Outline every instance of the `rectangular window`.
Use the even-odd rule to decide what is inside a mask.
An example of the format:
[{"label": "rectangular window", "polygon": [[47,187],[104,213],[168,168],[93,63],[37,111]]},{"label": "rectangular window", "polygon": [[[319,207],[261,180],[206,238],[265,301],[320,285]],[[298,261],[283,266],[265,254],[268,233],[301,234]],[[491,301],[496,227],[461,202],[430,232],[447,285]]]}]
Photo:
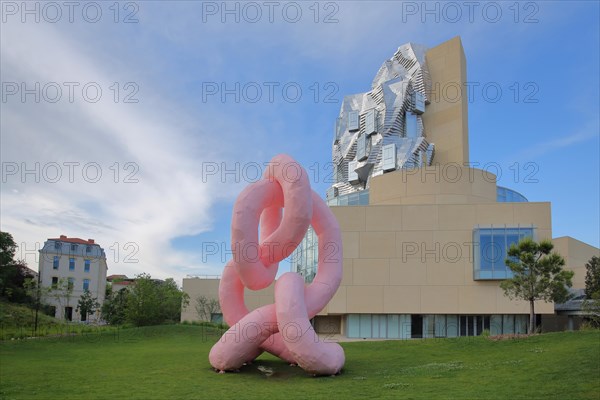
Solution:
[{"label": "rectangular window", "polygon": [[376,133],[377,132],[376,119],[376,110],[372,109],[368,111],[367,112],[365,116],[365,134],[367,135],[371,135]]},{"label": "rectangular window", "polygon": [[394,143],[383,146],[382,151],[382,167],[384,172],[390,171],[396,169],[396,145],[397,144]]},{"label": "rectangular window", "polygon": [[414,113],[419,114],[423,114],[425,111],[425,100],[424,95],[420,92],[414,92],[413,94],[414,106],[414,110],[413,108]]},{"label": "rectangular window", "polygon": [[86,246],[86,253],[90,253],[92,248],[90,247],[92,246]]},{"label": "rectangular window", "polygon": [[504,261],[508,258],[507,253],[512,244],[516,244],[522,239],[526,237],[534,237],[534,228],[507,227],[501,228],[479,228],[475,229],[473,235],[474,267],[474,280],[500,280],[507,279],[512,277],[512,273]]},{"label": "rectangular window", "polygon": [[498,335],[502,334],[503,329],[502,324],[502,315],[491,315],[490,320],[490,334],[493,335]]},{"label": "rectangular window", "polygon": [[456,315],[449,315],[448,314],[446,323],[447,337],[457,337],[459,333],[459,327],[458,316]]},{"label": "rectangular window", "polygon": [[527,332],[528,318],[530,317],[527,315],[516,315],[515,318],[515,333],[520,334],[526,334]]},{"label": "rectangular window", "polygon": [[446,337],[447,333],[446,332],[446,315],[435,315],[435,333],[434,331],[435,337]]},{"label": "rectangular window", "polygon": [[514,334],[514,324],[515,316],[513,315],[503,315],[503,334]]},{"label": "rectangular window", "polygon": [[89,288],[90,280],[88,279],[84,279],[83,282],[83,289],[84,291],[89,290]]},{"label": "rectangular window", "polygon": [[84,262],[84,272],[90,272],[90,267],[91,261],[88,259],[87,258]]},{"label": "rectangular window", "polygon": [[75,280],[74,278],[70,277],[68,279],[68,289],[72,290],[74,288]]},{"label": "rectangular window", "polygon": [[347,318],[347,336],[350,338],[359,338],[360,334],[360,318],[358,314],[349,314]]},{"label": "rectangular window", "polygon": [[352,132],[352,131],[356,131],[359,130],[359,112],[357,111],[350,111],[348,114],[348,130]]},{"label": "rectangular window", "polygon": [[53,269],[58,270],[59,268],[59,256],[54,256],[53,259]]},{"label": "rectangular window", "polygon": [[58,277],[52,277],[52,288],[55,289],[57,288],[58,282]]},{"label": "rectangular window", "polygon": [[70,249],[71,247],[71,251],[76,251],[77,249],[77,245],[75,244],[71,244]]},{"label": "rectangular window", "polygon": [[348,164],[348,182],[351,183],[358,183],[359,181],[358,175],[355,171],[355,170],[357,166],[357,161],[350,161]]},{"label": "rectangular window", "polygon": [[69,258],[69,269],[70,271],[74,271],[75,269],[75,258]]},{"label": "rectangular window", "polygon": [[368,139],[366,135],[362,134],[357,139],[357,153],[356,160],[359,161],[363,161],[367,159],[368,157],[368,143],[367,141]]},{"label": "rectangular window", "polygon": [[410,138],[415,138],[419,137],[418,132],[418,128],[417,115],[407,111],[405,114],[405,137]]},{"label": "rectangular window", "polygon": [[57,240],[54,244],[55,249],[61,249],[62,243],[58,241]]}]

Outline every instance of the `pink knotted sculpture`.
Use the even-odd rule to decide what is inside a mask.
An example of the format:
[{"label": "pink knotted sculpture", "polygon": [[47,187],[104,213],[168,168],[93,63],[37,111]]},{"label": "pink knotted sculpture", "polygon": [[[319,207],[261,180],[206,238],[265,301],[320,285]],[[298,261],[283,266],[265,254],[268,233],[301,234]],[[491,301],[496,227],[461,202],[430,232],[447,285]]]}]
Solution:
[{"label": "pink knotted sculpture", "polygon": [[[336,292],[342,277],[342,249],[340,229],[336,219],[326,204],[310,187],[307,174],[300,164],[287,155],[278,155],[270,161],[262,179],[246,187],[238,197],[234,206],[232,222],[232,246],[233,258],[225,266],[219,288],[219,299],[225,322],[231,327],[212,348],[209,355],[210,364],[220,372],[239,369],[244,363],[252,361],[264,351],[271,353],[290,363],[297,364],[307,372],[317,375],[332,375],[340,372],[345,362],[344,350],[336,343],[328,343],[321,341],[308,321],[324,308]],[[282,275],[275,284],[275,303],[261,307],[249,313],[244,302],[244,286],[254,291],[268,287],[274,281],[278,268],[278,263],[290,255],[303,239],[310,224],[318,237],[318,268],[314,281],[305,287],[303,278],[299,274],[291,272]],[[258,233],[260,221],[260,242]]]}]

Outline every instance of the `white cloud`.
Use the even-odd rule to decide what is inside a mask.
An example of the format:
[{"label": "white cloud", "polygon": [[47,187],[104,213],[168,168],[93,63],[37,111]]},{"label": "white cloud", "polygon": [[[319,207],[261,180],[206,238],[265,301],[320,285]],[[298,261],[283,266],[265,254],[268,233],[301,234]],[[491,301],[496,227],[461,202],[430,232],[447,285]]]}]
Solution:
[{"label": "white cloud", "polygon": [[[96,82],[103,90],[102,99],[96,103],[87,102],[76,92],[73,104],[63,99],[55,104],[42,100],[37,104],[30,95],[23,104],[17,94],[2,104],[2,153],[3,169],[14,166],[32,169],[39,162],[39,174],[3,176],[2,197],[2,230],[11,232],[17,241],[29,249],[49,238],[63,234],[76,237],[93,238],[105,248],[111,273],[135,274],[144,271],[158,277],[182,276],[178,268],[201,267],[196,255],[174,250],[169,243],[174,237],[194,234],[209,229],[212,223],[210,207],[220,197],[230,195],[230,191],[209,182],[203,183],[200,176],[201,164],[204,160],[224,159],[227,154],[215,152],[217,148],[211,140],[190,130],[196,124],[190,116],[176,112],[173,107],[163,103],[147,82],[139,82],[147,96],[139,95],[140,104],[114,103],[110,87],[113,82],[131,81],[132,71],[122,71],[109,77],[106,72],[110,65],[101,65],[81,47],[86,45],[62,33],[52,24],[7,24],[3,26],[2,61],[4,82],[26,82],[31,89],[36,81],[41,83],[56,82],[65,89],[64,82]],[[135,243],[140,251],[132,258],[139,259],[139,263],[124,263],[124,257],[133,252],[134,247],[124,248],[129,241]],[[96,162],[103,175],[95,184],[96,169],[90,168],[87,175],[83,175],[83,165]],[[71,183],[68,175],[67,162],[77,162]],[[126,176],[133,171],[139,183],[124,183]],[[55,177],[55,166],[61,167],[62,177],[55,183],[50,183]],[[114,260],[117,247],[120,251],[118,262]],[[212,150],[200,153],[204,144]],[[28,257],[31,267],[35,263]]]}]

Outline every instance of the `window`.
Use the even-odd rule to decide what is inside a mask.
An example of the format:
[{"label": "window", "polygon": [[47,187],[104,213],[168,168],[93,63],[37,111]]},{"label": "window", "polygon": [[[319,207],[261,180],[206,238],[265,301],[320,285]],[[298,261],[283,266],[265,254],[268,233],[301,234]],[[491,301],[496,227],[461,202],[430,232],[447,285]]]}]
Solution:
[{"label": "window", "polygon": [[406,339],[411,337],[411,315],[396,315],[360,314],[348,314],[346,321],[347,337],[352,338],[381,338]]},{"label": "window", "polygon": [[418,128],[417,115],[407,111],[405,114],[405,137],[410,138],[415,138],[419,137],[418,132]]},{"label": "window", "polygon": [[357,167],[357,161],[350,161],[348,164],[348,182],[351,183],[358,183],[359,181],[358,175],[355,170]]},{"label": "window", "polygon": [[86,253],[91,253],[91,251],[92,247],[88,245],[87,247],[86,245]]},{"label": "window", "polygon": [[[331,198],[328,197],[328,201],[327,202],[329,206],[336,206],[359,205],[369,205],[369,190],[363,190],[361,191]],[[355,196],[358,195],[358,197]]]},{"label": "window", "polygon": [[62,243],[58,241],[55,241],[54,246],[55,249],[61,249]]},{"label": "window", "polygon": [[83,282],[83,289],[84,291],[89,290],[89,288],[90,280],[88,279],[84,279]]},{"label": "window", "polygon": [[91,263],[89,259],[86,259],[84,262],[84,272],[90,272],[90,265]]},{"label": "window", "polygon": [[309,227],[302,241],[292,254],[292,269],[303,277],[307,283],[312,282],[317,270],[318,260],[318,239],[312,227]]},{"label": "window", "polygon": [[78,246],[76,245],[78,244],[71,244],[70,248],[72,252],[73,251],[76,251]]},{"label": "window", "polygon": [[68,280],[68,289],[71,290],[74,288],[75,279],[71,277],[69,277]]},{"label": "window", "polygon": [[394,143],[383,146],[382,151],[382,167],[384,172],[390,171],[396,169],[396,145],[397,144]]},{"label": "window", "polygon": [[348,114],[348,130],[352,132],[352,131],[356,131],[359,130],[359,112],[357,111],[350,111]]},{"label": "window", "polygon": [[357,153],[356,160],[358,161],[362,161],[367,159],[368,157],[368,144],[367,139],[368,141],[367,135],[363,134],[357,138]]},{"label": "window", "polygon": [[223,318],[222,313],[211,313],[211,323],[219,324],[223,323]]},{"label": "window", "polygon": [[58,270],[59,268],[59,258],[58,256],[54,256],[53,259],[53,268],[54,270]]},{"label": "window", "polygon": [[57,288],[58,284],[58,277],[52,277],[52,288],[55,289]]},{"label": "window", "polygon": [[368,111],[367,112],[365,116],[365,134],[367,135],[371,135],[376,133],[377,132],[376,121],[376,116],[375,111],[376,110],[372,109]]},{"label": "window", "polygon": [[424,95],[420,92],[414,92],[413,95],[414,107],[413,111],[417,114],[423,114],[425,111],[425,100]]},{"label": "window", "polygon": [[515,191],[501,186],[497,186],[497,202],[528,202],[527,198]]},{"label": "window", "polygon": [[69,258],[69,269],[70,271],[74,271],[75,269],[75,258]]},{"label": "window", "polygon": [[474,230],[473,238],[474,264],[474,280],[494,280],[507,279],[513,276],[511,271],[505,263],[507,256],[507,252],[511,245],[517,243],[524,238],[534,236],[534,227],[525,228],[517,227],[515,228],[505,227],[503,228],[479,228]]}]

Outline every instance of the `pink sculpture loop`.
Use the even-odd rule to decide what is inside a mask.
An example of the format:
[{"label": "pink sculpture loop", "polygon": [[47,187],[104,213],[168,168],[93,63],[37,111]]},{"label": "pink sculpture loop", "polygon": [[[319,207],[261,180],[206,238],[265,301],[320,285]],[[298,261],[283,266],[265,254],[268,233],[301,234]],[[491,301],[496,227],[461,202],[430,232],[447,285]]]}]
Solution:
[{"label": "pink sculpture loop", "polygon": [[[219,371],[237,370],[245,363],[252,361],[265,350],[316,375],[332,375],[340,372],[345,360],[343,349],[338,344],[320,341],[309,320],[324,308],[334,295],[341,281],[342,273],[342,248],[340,231],[337,221],[323,200],[311,189],[306,172],[297,162],[287,155],[278,155],[271,160],[262,180],[249,185],[239,196],[234,206],[232,225],[232,237],[233,257],[225,266],[219,289],[219,298],[225,322],[231,327],[212,348],[209,355],[210,364]],[[275,303],[261,307],[249,313],[244,302],[244,287],[257,291],[268,286],[275,280],[279,262],[291,254],[304,237],[309,225],[312,225],[318,238],[318,269],[313,282],[306,286],[302,277],[296,273],[289,272],[280,277],[275,284]],[[259,220],[260,224],[260,243],[258,235]],[[282,217],[282,207],[285,211]]]}]

